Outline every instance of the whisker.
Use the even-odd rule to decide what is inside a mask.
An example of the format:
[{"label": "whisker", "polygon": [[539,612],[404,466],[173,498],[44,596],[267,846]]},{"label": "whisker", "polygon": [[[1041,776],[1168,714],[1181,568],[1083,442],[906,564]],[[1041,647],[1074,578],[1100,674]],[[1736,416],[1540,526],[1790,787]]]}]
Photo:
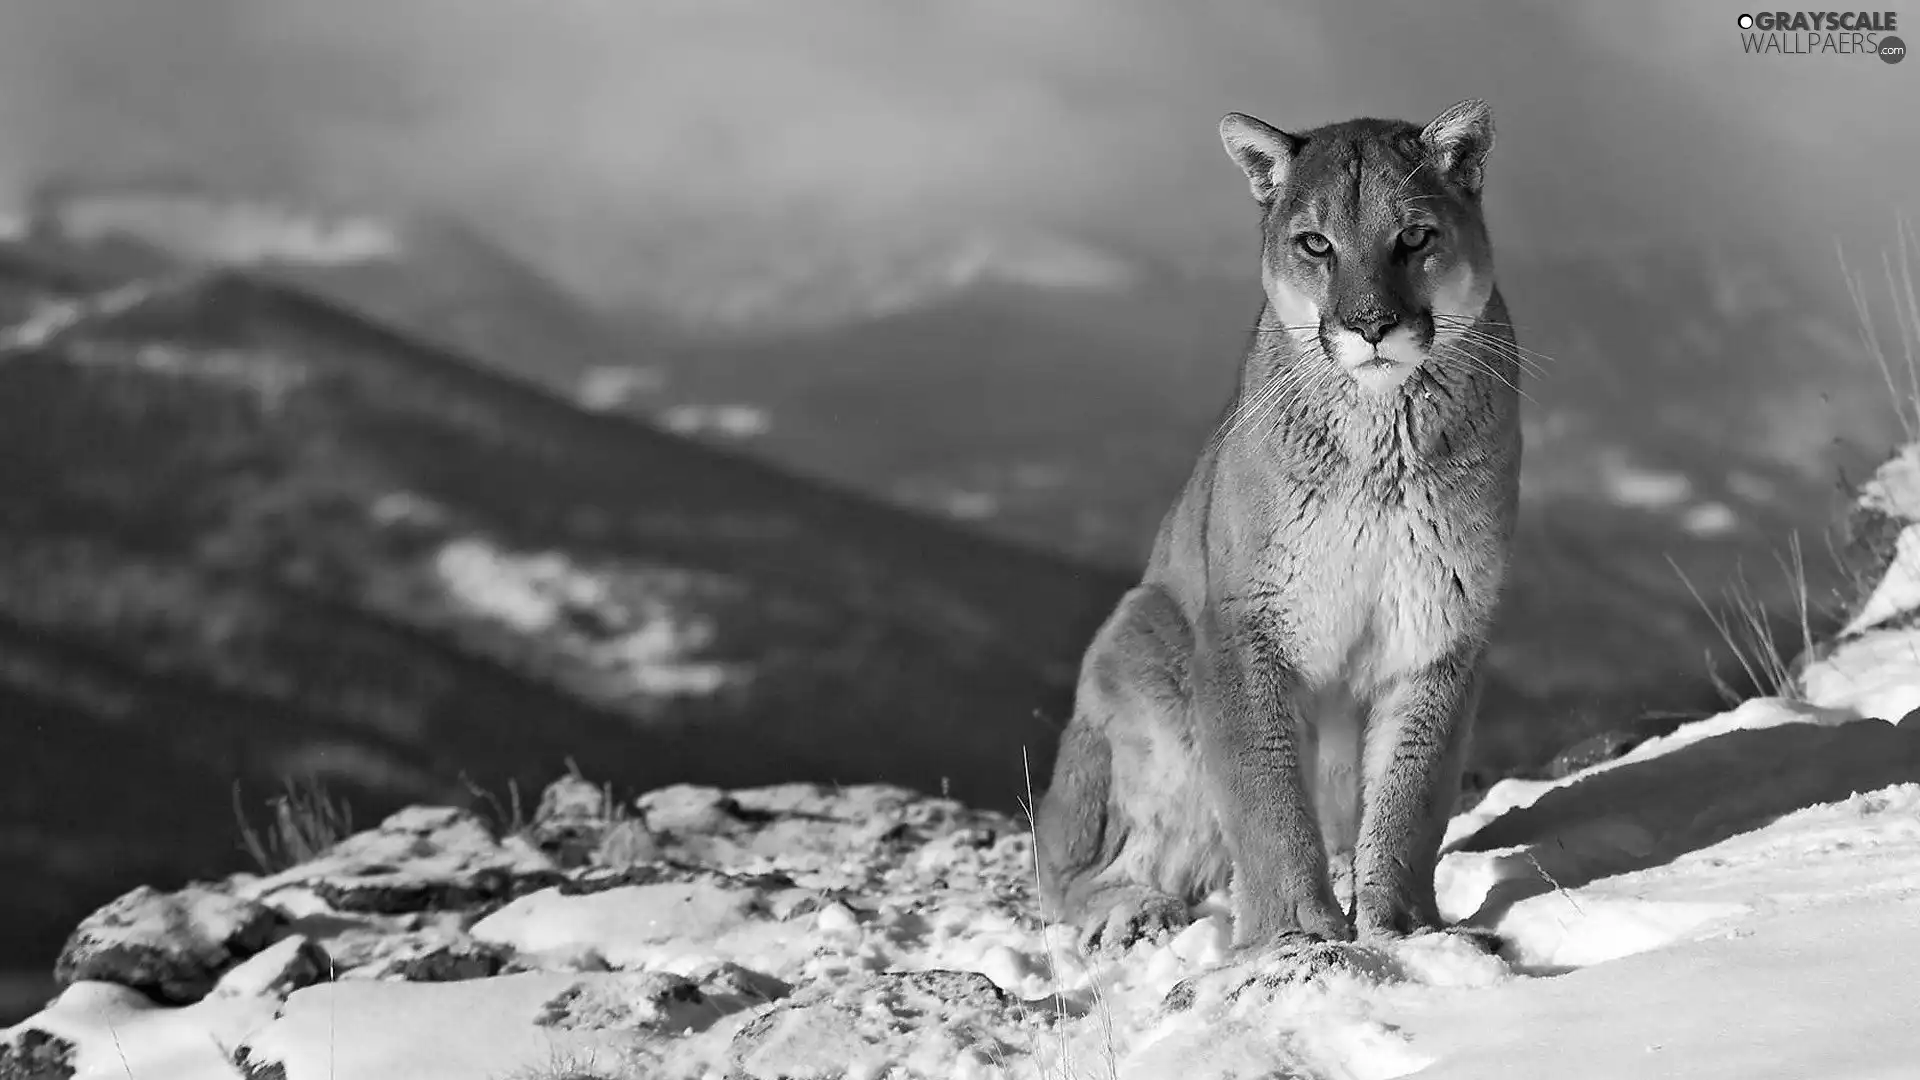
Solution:
[{"label": "whisker", "polygon": [[1531,378],[1544,379],[1545,375],[1523,358],[1488,348],[1484,343],[1456,342],[1449,345],[1468,345],[1476,347],[1485,352],[1475,354],[1482,360],[1489,358],[1483,353],[1490,353],[1495,357],[1512,364],[1521,373]]},{"label": "whisker", "polygon": [[1456,358],[1465,361],[1479,371],[1497,380],[1530,404],[1540,404],[1514,379],[1510,378],[1492,365],[1486,358],[1448,343],[1436,354],[1443,358]]},{"label": "whisker", "polygon": [[1326,372],[1321,361],[1326,359],[1324,350],[1315,343],[1307,352],[1294,356],[1294,363],[1271,377],[1254,396],[1246,400],[1243,408],[1236,409],[1236,414],[1230,423],[1222,426],[1222,437],[1254,421],[1264,419],[1295,399],[1295,393]]},{"label": "whisker", "polygon": [[1508,323],[1487,321],[1474,318],[1433,313],[1432,318],[1438,323],[1446,324],[1450,329],[1456,329],[1478,333],[1525,353],[1550,362],[1558,362],[1557,358],[1543,352],[1520,345],[1517,341],[1512,341],[1490,335],[1476,329],[1481,326],[1492,326],[1512,329],[1512,324]]},{"label": "whisker", "polygon": [[1211,450],[1238,428],[1251,413],[1263,407],[1266,400],[1274,396],[1284,384],[1287,370],[1272,376],[1250,396],[1240,398],[1226,419],[1221,423],[1207,443],[1207,450]]},{"label": "whisker", "polygon": [[1456,359],[1464,360],[1479,372],[1498,381],[1530,404],[1537,406],[1538,402],[1525,389],[1514,384],[1499,373],[1488,369],[1485,364],[1467,356],[1459,355]]},{"label": "whisker", "polygon": [[1401,192],[1421,170],[1426,167],[1427,162],[1422,160],[1400,181],[1389,195],[1389,199],[1397,198]]},{"label": "whisker", "polygon": [[1547,364],[1558,363],[1557,359],[1547,354],[1525,348],[1510,340],[1481,331],[1469,325],[1443,324],[1447,332],[1460,338],[1472,340],[1513,358],[1534,373],[1544,375]]}]

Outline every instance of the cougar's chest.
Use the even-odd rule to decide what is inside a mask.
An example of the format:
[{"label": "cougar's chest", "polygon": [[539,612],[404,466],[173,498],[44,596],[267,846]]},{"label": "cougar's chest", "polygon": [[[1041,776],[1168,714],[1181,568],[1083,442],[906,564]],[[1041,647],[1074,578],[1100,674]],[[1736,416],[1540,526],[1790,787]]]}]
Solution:
[{"label": "cougar's chest", "polygon": [[1271,549],[1290,583],[1292,641],[1302,673],[1315,685],[1341,683],[1363,694],[1383,682],[1435,662],[1477,629],[1504,570],[1487,533],[1491,523],[1454,493],[1432,486],[1409,484],[1384,497],[1363,487],[1338,487],[1319,492],[1320,513],[1303,516],[1294,528],[1278,528]]}]

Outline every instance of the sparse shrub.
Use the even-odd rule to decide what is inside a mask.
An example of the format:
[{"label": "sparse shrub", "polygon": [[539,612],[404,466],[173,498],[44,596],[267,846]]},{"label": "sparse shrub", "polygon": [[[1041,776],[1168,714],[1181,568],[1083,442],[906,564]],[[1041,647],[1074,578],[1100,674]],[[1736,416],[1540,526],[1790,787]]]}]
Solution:
[{"label": "sparse shrub", "polygon": [[233,803],[242,846],[264,873],[272,874],[310,860],[322,854],[353,832],[351,809],[345,802],[332,796],[318,778],[310,776],[303,781],[283,777],[281,792],[268,800],[270,819],[265,826],[256,828],[246,812],[238,782],[233,787]]},{"label": "sparse shrub", "polygon": [[[1786,577],[1792,608],[1788,630],[1779,625],[1788,620],[1769,610],[1747,578],[1744,568],[1736,567],[1734,581],[1724,589],[1720,607],[1708,602],[1678,565],[1669,562],[1714,626],[1753,692],[1789,699],[1798,695],[1796,662],[1813,648],[1816,638],[1803,552],[1797,533],[1789,538],[1788,553],[1777,557],[1781,571]],[[1747,695],[1723,675],[1710,652],[1707,657],[1708,674],[1717,692],[1729,706],[1738,705]]]}]

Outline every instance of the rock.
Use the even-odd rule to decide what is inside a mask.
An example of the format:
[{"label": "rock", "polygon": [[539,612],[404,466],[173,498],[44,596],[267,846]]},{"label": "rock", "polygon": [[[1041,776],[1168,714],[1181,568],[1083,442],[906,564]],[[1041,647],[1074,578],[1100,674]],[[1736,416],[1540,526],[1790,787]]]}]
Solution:
[{"label": "rock", "polygon": [[1844,520],[1844,542],[1839,552],[1842,567],[1857,586],[1844,614],[1849,623],[1877,624],[1903,613],[1914,597],[1881,597],[1883,610],[1869,610],[1882,586],[1901,569],[1903,539],[1920,521],[1920,442],[1903,448],[1880,466],[1859,489]]},{"label": "rock", "polygon": [[1561,779],[1588,768],[1623,756],[1650,739],[1669,734],[1680,726],[1682,718],[1656,715],[1646,717],[1597,732],[1576,742],[1564,749],[1549,762],[1544,771],[1548,778]]},{"label": "rock", "polygon": [[646,822],[626,815],[603,788],[571,774],[546,788],[527,834],[528,841],[564,870],[593,865],[616,868],[627,868],[659,859],[659,846]]},{"label": "rock", "polygon": [[550,784],[543,793],[535,813],[535,825],[547,821],[571,819],[576,820],[609,820],[615,812],[611,797],[605,788],[576,775],[569,774]]},{"label": "rock", "polygon": [[435,911],[462,910],[484,906],[507,899],[511,896],[516,881],[510,872],[493,866],[474,871],[463,879],[453,879],[398,871],[367,879],[343,881],[315,880],[310,886],[328,905],[341,912],[391,915]]},{"label": "rock", "polygon": [[1855,711],[1859,714],[1895,723],[1920,705],[1920,689],[1906,673],[1916,645],[1920,645],[1920,443],[1914,443],[1894,454],[1860,487],[1845,519],[1845,540],[1838,553],[1841,567],[1851,581],[1841,597],[1844,624],[1834,635],[1815,642],[1792,662],[1793,693],[1812,704]]},{"label": "rock", "polygon": [[288,1080],[285,1064],[274,1061],[256,1061],[252,1059],[249,1049],[243,1046],[234,1051],[231,1060],[234,1066],[245,1080]]},{"label": "rock", "polygon": [[964,1071],[963,1061],[982,1069],[1011,1058],[1029,1037],[1013,1001],[986,977],[972,972],[928,971],[874,975],[852,982],[814,984],[742,1026],[729,1045],[730,1075],[745,1080],[826,1080],[856,1073],[905,1078],[948,1077]]},{"label": "rock", "polygon": [[251,891],[263,896],[294,885],[306,887],[337,912],[386,915],[465,910],[496,905],[564,879],[551,860],[528,848],[503,845],[476,815],[460,809],[413,807],[392,815],[376,828],[345,839],[324,856],[252,885]]},{"label": "rock", "polygon": [[601,951],[591,944],[577,944],[539,951],[513,951],[512,958],[502,967],[502,973],[537,972],[562,972],[599,973],[614,970]]},{"label": "rock", "polygon": [[568,775],[548,786],[543,793],[527,836],[534,846],[564,870],[591,864],[609,824],[614,809],[606,790],[577,776]]},{"label": "rock", "polygon": [[0,1080],[71,1080],[75,1075],[74,1059],[77,1049],[72,1043],[36,1028],[27,1027],[19,1030],[10,1041],[0,1044]]},{"label": "rock", "polygon": [[656,861],[660,858],[660,848],[652,833],[643,822],[635,819],[626,819],[614,823],[605,830],[591,860],[595,864],[613,869],[623,869]]},{"label": "rock", "polygon": [[511,958],[510,951],[482,942],[465,941],[445,944],[408,952],[399,952],[356,972],[364,977],[414,982],[448,982],[489,977],[500,973]]},{"label": "rock", "polygon": [[728,1012],[708,997],[694,982],[684,977],[661,972],[603,974],[583,979],[546,1002],[535,1019],[538,1025],[565,1030],[624,1031],[655,1034],[674,1033],[703,1029]]},{"label": "rock", "polygon": [[716,787],[682,784],[659,789],[641,796],[636,803],[649,830],[683,834],[725,834],[736,831],[764,816],[748,813],[733,796]]},{"label": "rock", "polygon": [[226,972],[211,991],[210,997],[269,997],[283,999],[294,991],[328,979],[333,968],[332,960],[325,950],[305,936],[296,934],[288,936]]},{"label": "rock", "polygon": [[433,928],[393,934],[357,937],[344,946],[339,956],[344,977],[357,980],[368,979],[414,982],[450,982],[489,977],[503,972],[513,957],[512,951],[447,928]]},{"label": "rock", "polygon": [[197,884],[171,894],[143,886],[122,896],[83,921],[66,943],[55,965],[55,977],[63,987],[82,980],[109,982],[139,990],[169,1004],[190,1004],[208,995],[223,972],[265,948],[285,922],[279,913],[259,903]]},{"label": "rock", "polygon": [[779,978],[752,970],[730,961],[723,961],[689,972],[688,976],[708,998],[729,1012],[773,1003],[788,997],[793,991],[793,987]]}]

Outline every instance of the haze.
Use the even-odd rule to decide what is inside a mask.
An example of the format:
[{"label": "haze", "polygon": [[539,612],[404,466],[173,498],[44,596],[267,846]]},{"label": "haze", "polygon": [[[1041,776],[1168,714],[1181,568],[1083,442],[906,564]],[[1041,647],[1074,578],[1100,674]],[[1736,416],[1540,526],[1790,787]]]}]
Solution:
[{"label": "haze", "polygon": [[1890,120],[1920,105],[1920,64],[1886,65],[1868,57],[1743,55],[1735,25],[1739,3],[1543,4],[1108,0],[830,0],[404,0],[10,0],[0,11],[0,169],[12,193],[49,173],[184,177],[352,203],[459,213],[601,302],[640,303],[794,264],[854,265],[979,235],[1058,234],[1166,264],[1212,271],[1251,259],[1250,207],[1212,131],[1220,113],[1237,108],[1295,128],[1362,113],[1424,118],[1465,95],[1492,100],[1501,137],[1493,175],[1495,227],[1506,250],[1550,251],[1690,232],[1770,240],[1784,259],[1831,272],[1835,238],[1875,258],[1920,166],[1920,136]]}]

